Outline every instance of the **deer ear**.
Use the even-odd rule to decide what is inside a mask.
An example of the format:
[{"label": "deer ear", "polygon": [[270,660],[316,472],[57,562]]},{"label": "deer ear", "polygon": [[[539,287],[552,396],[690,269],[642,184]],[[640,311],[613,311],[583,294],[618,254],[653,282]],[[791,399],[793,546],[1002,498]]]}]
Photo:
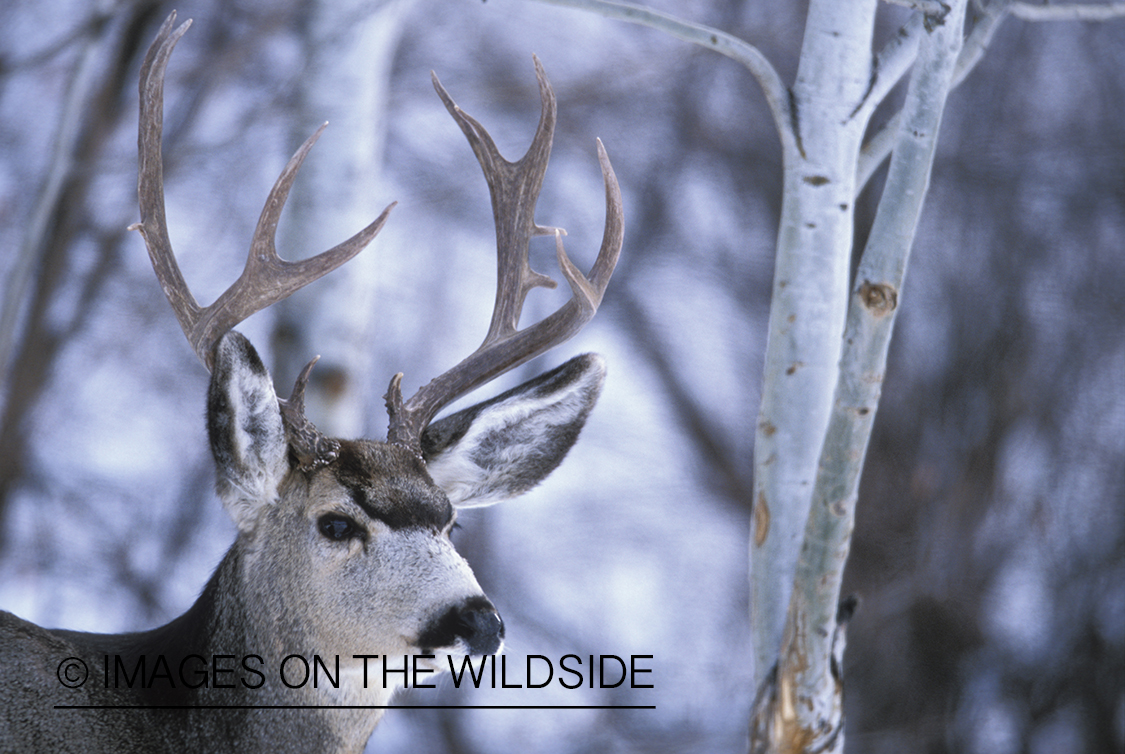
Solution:
[{"label": "deer ear", "polygon": [[600,393],[605,374],[604,360],[596,354],[584,354],[495,398],[468,408],[432,423],[422,434],[421,445],[430,475],[457,508],[489,505],[516,496],[532,488],[557,467],[574,443]]},{"label": "deer ear", "polygon": [[278,486],[288,469],[288,447],[277,399],[270,375],[250,342],[239,333],[232,331],[225,335],[215,347],[212,375],[208,396],[208,432],[217,473],[217,490],[228,512],[242,531],[252,529],[259,511],[276,500]]}]

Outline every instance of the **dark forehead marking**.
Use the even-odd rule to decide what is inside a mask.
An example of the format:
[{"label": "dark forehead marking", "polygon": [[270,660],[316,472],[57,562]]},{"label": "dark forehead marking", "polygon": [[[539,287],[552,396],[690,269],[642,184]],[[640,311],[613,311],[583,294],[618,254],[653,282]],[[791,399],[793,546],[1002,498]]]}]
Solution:
[{"label": "dark forehead marking", "polygon": [[432,483],[421,460],[402,448],[374,441],[343,441],[341,445],[337,461],[330,467],[336,478],[348,491],[353,501],[372,518],[383,522],[392,529],[417,528],[444,528],[453,517],[453,509],[446,496]]}]

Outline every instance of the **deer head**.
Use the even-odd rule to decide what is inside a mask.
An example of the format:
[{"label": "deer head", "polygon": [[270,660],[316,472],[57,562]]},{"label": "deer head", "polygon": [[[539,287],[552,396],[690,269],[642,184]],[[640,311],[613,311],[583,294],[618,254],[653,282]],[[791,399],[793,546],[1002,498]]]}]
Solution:
[{"label": "deer head", "polygon": [[[140,230],[160,284],[191,346],[211,374],[207,413],[219,495],[240,532],[195,605],[171,623],[145,632],[109,636],[39,628],[0,611],[0,643],[6,659],[6,684],[0,684],[0,728],[44,751],[361,751],[392,691],[381,682],[378,664],[407,655],[433,655],[440,670],[442,655],[497,653],[503,641],[503,622],[448,537],[460,507],[493,503],[524,492],[553,470],[572,446],[599,394],[605,371],[600,356],[582,355],[491,400],[434,420],[448,403],[571,337],[595,314],[623,243],[621,197],[605,150],[597,143],[605,183],[607,216],[602,247],[589,275],[582,275],[563,250],[562,230],[536,225],[533,212],[550,152],[556,102],[541,65],[535,61],[542,103],[540,123],[528,153],[515,164],[504,159],[483,127],[458,107],[434,77],[438,94],[471,143],[490,188],[497,232],[498,284],[492,322],[480,348],[405,400],[397,373],[386,395],[389,425],[387,440],[326,438],[304,415],[304,390],[315,359],[300,373],[288,398],[279,400],[268,372],[249,340],[233,330],[239,322],[343,264],[375,238],[393,205],[351,239],[300,263],[281,260],[273,242],[279,216],[298,169],[324,127],[302,144],[268,194],[241,277],[209,307],[196,303],[176,263],[165,221],[161,144],[164,74],[174,47],[191,22],[176,27],[174,12],[163,24],[143,63],[140,82],[139,179]],[[573,296],[541,322],[519,330],[520,311],[529,289],[555,284],[528,266],[529,239],[554,234],[558,261]],[[255,656],[267,671],[259,685],[186,682],[183,664]],[[286,657],[340,657],[338,684],[306,684],[295,690],[276,674]],[[110,668],[110,656],[132,668],[164,668],[163,682],[70,684],[64,667]]]},{"label": "deer head", "polygon": [[[207,421],[221,499],[241,532],[231,553],[237,553],[240,602],[259,616],[239,631],[298,652],[320,651],[341,654],[496,653],[503,639],[503,623],[448,538],[458,508],[493,503],[527,491],[555,468],[573,444],[599,394],[604,375],[601,357],[586,354],[499,396],[435,421],[437,413],[452,401],[570,338],[594,315],[621,251],[623,218],[619,188],[600,140],[597,149],[605,183],[607,216],[602,246],[589,276],[579,271],[564,251],[561,229],[537,225],[533,215],[549,155],[556,116],[555,98],[539,60],[534,60],[543,109],[529,152],[515,163],[503,159],[486,130],[456,105],[435,76],[433,86],[475,151],[490,189],[497,235],[498,279],[495,307],[486,337],[478,350],[404,400],[400,373],[392,377],[386,399],[390,422],[386,441],[333,439],[321,434],[304,414],[304,390],[315,359],[301,372],[288,399],[277,399],[269,374],[249,341],[232,330],[240,321],[342,265],[375,238],[394,204],[348,241],[302,262],[285,262],[276,255],[274,238],[279,216],[297,171],[324,127],[302,144],[271,190],[253,236],[245,269],[237,281],[210,306],[199,306],[186,285],[174,257],[165,222],[161,148],[164,73],[174,47],[191,22],[174,28],[174,12],[160,29],[141,71],[140,163],[138,187],[141,221],[132,227],[141,232],[158,279],[194,352],[211,372]],[[532,236],[554,235],[559,266],[573,294],[569,301],[544,320],[520,330],[517,325],[526,294],[536,286],[554,287],[555,281],[530,269],[527,249]]]}]

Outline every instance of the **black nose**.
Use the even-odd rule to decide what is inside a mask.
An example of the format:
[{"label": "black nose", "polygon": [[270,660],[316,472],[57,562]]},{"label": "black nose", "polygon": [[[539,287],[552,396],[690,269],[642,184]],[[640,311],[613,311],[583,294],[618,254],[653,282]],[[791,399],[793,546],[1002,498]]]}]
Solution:
[{"label": "black nose", "polygon": [[459,614],[459,630],[458,635],[467,642],[470,655],[489,655],[494,654],[499,650],[504,634],[503,621],[493,606],[485,598],[483,606],[473,606],[462,609]]},{"label": "black nose", "polygon": [[426,654],[437,648],[453,647],[459,640],[464,642],[468,654],[479,656],[494,654],[499,651],[504,635],[503,621],[490,601],[485,596],[474,596],[446,609],[427,625],[418,639],[418,644]]}]

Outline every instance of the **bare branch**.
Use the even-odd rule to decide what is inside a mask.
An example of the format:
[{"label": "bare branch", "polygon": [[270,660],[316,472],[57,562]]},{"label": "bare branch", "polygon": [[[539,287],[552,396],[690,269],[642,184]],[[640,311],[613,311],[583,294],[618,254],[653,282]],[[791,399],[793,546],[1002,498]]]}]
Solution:
[{"label": "bare branch", "polygon": [[778,658],[793,584],[783,573],[792,573],[800,553],[820,447],[829,418],[848,301],[849,260],[854,248],[854,168],[864,129],[855,112],[870,87],[876,0],[810,0],[793,94],[800,116],[803,157],[785,164],[784,186],[776,248],[760,403],[754,441],[754,513],[751,531],[751,627],[756,687]]},{"label": "bare branch", "polygon": [[7,374],[8,365],[16,346],[18,324],[35,272],[39,268],[45,239],[65,184],[74,167],[76,146],[80,137],[82,120],[88,113],[90,91],[94,87],[98,56],[102,53],[112,29],[110,25],[102,23],[104,15],[96,13],[81,28],[35,60],[52,55],[64,45],[84,36],[77,63],[70,79],[46,177],[43,182],[14,265],[4,284],[0,314],[0,377]]},{"label": "bare branch", "polygon": [[836,674],[843,633],[841,626],[851,612],[840,605],[840,590],[854,526],[859,480],[879,400],[890,339],[911,246],[929,183],[940,123],[963,42],[962,29],[966,0],[950,0],[951,8],[944,22],[923,39],[903,109],[890,172],[861,261],[850,301],[830,419],[821,452],[778,663],[776,695],[767,730],[775,742],[806,741],[799,751],[843,750],[836,738],[843,714],[842,681]]},{"label": "bare branch", "polygon": [[774,67],[758,48],[730,34],[705,25],[683,20],[668,14],[628,3],[605,0],[538,0],[544,3],[590,11],[605,17],[629,22],[662,31],[682,40],[716,51],[744,65],[759,83],[771,112],[785,152],[789,154],[797,151],[797,136],[794,130],[788,91]]},{"label": "bare branch", "polygon": [[980,60],[1012,4],[1012,0],[993,0],[982,8],[975,20],[972,29],[966,37],[953,74],[952,88],[958,87]]},{"label": "bare branch", "polygon": [[917,54],[920,31],[923,25],[923,15],[914,13],[911,18],[880,51],[874,59],[872,84],[857,112],[858,116],[865,119],[872,113],[912,66]]},{"label": "bare branch", "polygon": [[910,8],[924,14],[941,15],[948,11],[948,6],[938,0],[883,0],[884,3]]},{"label": "bare branch", "polygon": [[1075,3],[1071,4],[1035,4],[1027,2],[1013,2],[1009,12],[1014,16],[1026,21],[1102,21],[1125,17],[1125,3],[1115,2],[1100,4]]},{"label": "bare branch", "polygon": [[[986,4],[982,4],[972,29],[965,39],[953,73],[951,88],[957,88],[979,62],[1010,7],[1012,0],[994,0]],[[857,195],[861,192],[870,178],[891,152],[900,122],[901,111],[895,115],[863,145],[858,158],[856,188]]]},{"label": "bare branch", "polygon": [[861,193],[873,174],[880,166],[890,153],[893,147],[901,119],[901,112],[897,113],[865,143],[861,149],[857,163],[856,188],[856,194]]}]

